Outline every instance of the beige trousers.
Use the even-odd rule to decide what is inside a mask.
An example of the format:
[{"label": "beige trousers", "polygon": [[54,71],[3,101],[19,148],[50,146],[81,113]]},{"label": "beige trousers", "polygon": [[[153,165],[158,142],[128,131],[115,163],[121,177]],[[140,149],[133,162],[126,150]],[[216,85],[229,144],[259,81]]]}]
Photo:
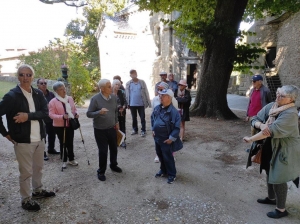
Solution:
[{"label": "beige trousers", "polygon": [[40,190],[42,186],[41,179],[42,181],[42,174],[45,143],[43,139],[42,141],[30,143],[15,143],[14,148],[19,167],[20,177],[19,175],[20,192],[22,201],[27,198],[31,198],[31,188],[30,183],[32,179],[32,186],[34,193]]}]

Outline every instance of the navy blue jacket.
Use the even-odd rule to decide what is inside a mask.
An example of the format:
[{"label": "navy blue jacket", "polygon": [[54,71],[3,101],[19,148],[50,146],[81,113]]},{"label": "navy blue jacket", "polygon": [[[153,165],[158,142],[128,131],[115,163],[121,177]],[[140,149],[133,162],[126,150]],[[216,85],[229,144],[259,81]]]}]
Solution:
[{"label": "navy blue jacket", "polygon": [[[167,140],[168,138],[174,142],[177,138],[179,138],[180,129],[180,125],[181,119],[177,109],[176,109],[171,103],[167,109],[163,109],[161,105],[156,106],[153,111],[151,117],[151,121],[152,129],[155,133],[155,138],[159,139],[160,140]],[[168,125],[170,127],[170,131],[166,126]],[[161,139],[161,138],[165,138],[166,139]],[[161,120],[163,119],[164,121]]]},{"label": "navy blue jacket", "polygon": [[[30,112],[28,102],[22,91],[19,86],[12,89],[5,95],[0,103],[0,116],[6,115],[8,130],[8,132],[3,124],[2,118],[1,116],[0,123],[0,132],[4,137],[8,135],[17,143],[30,143],[31,124],[31,120],[39,120],[41,139],[45,138],[44,122],[43,121],[48,115],[48,109],[47,102],[42,92],[38,89],[32,88],[32,95],[35,106],[36,112]],[[23,123],[15,123],[13,117],[19,112],[28,113],[28,120]]]}]

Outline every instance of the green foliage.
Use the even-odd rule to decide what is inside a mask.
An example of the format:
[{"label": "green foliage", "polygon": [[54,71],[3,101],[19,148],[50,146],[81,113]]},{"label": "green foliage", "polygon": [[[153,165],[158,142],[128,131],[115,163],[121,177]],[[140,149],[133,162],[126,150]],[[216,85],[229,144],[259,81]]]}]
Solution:
[{"label": "green foliage", "polygon": [[69,70],[69,74],[70,74],[68,79],[71,84],[71,94],[76,104],[81,105],[84,103],[84,100],[89,94],[92,90],[93,86],[91,80],[89,72],[85,67],[82,60],[79,58],[77,53],[76,53],[71,52],[67,63]]},{"label": "green foliage", "polygon": [[68,53],[64,48],[59,48],[61,47],[53,48],[50,43],[49,46],[43,47],[45,48],[40,49],[36,52],[30,52],[28,56],[22,55],[20,57],[20,61],[17,66],[17,67],[21,64],[25,64],[23,63],[29,64],[34,68],[36,75],[36,77],[42,77],[48,79],[56,79],[61,76],[61,74],[60,67],[63,62],[66,62]]},{"label": "green foliage", "polygon": [[298,12],[300,9],[300,1],[298,0],[249,0],[244,16],[244,21],[249,22],[255,21],[253,20],[263,18],[267,16],[278,16],[282,14],[283,12],[294,13]]},{"label": "green foliage", "polygon": [[[161,11],[170,15],[173,11],[177,11],[181,13],[179,17],[173,21],[169,20],[161,20],[165,23],[173,27],[177,36],[181,38],[183,42],[187,43],[188,47],[192,50],[201,53],[206,50],[207,47],[215,37],[220,36],[224,37],[233,36],[239,39],[242,39],[244,35],[256,35],[250,32],[246,34],[240,31],[236,32],[236,28],[231,25],[230,21],[220,21],[215,14],[218,0],[192,0],[188,1],[184,0],[156,0],[152,1],[146,0],[138,0],[136,1],[142,10],[150,10],[152,14]],[[284,12],[294,13],[300,10],[300,0],[249,0],[243,20],[247,22],[252,21],[256,18],[262,18],[268,15],[279,15]],[[249,71],[249,69],[253,67],[253,63],[261,54],[266,52],[258,46],[237,43],[236,48],[236,57],[234,60],[235,70],[240,71]]]},{"label": "green foliage", "polygon": [[0,99],[2,99],[4,95],[8,92],[9,92],[9,90],[15,87],[16,87],[16,83],[1,81],[0,82]]}]

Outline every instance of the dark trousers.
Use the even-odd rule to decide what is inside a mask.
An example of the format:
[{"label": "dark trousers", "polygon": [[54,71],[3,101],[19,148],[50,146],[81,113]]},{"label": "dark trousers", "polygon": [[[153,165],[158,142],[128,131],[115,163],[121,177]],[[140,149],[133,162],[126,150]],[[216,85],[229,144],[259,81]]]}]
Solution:
[{"label": "dark trousers", "polygon": [[70,160],[68,161],[73,161],[74,159],[73,143],[74,139],[74,130],[69,127],[66,127],[65,134],[65,150],[63,153],[64,143],[64,127],[54,127],[55,133],[56,133],[60,143],[60,151],[61,159],[64,155],[63,162],[67,162],[67,158]]},{"label": "dark trousers", "polygon": [[175,161],[172,152],[171,147],[172,146],[162,142],[164,141],[162,140],[154,139],[155,141],[155,145],[156,153],[159,158],[160,162],[160,168],[162,172],[169,175],[170,176],[176,177],[176,172]]},{"label": "dark trousers", "polygon": [[118,116],[119,127],[122,132],[126,134],[126,114],[123,114],[123,116]]},{"label": "dark trousers", "polygon": [[54,128],[52,122],[48,122],[50,123],[45,123],[47,136],[48,144],[48,151],[54,150],[55,146],[55,142],[56,136]]},{"label": "dark trousers", "polygon": [[108,147],[109,147],[110,153],[110,166],[113,167],[118,165],[117,160],[117,152],[118,154],[117,145],[117,138],[116,131],[114,128],[104,129],[98,129],[94,128],[94,133],[99,152],[99,168],[97,172],[101,174],[104,174],[106,170],[107,166]]},{"label": "dark trousers", "polygon": [[277,184],[269,184],[268,181],[268,174],[267,176],[267,180],[268,194],[268,198],[271,199],[276,199],[276,202],[277,208],[281,209],[285,209],[286,200],[287,196],[288,188],[287,183]]},{"label": "dark trousers", "polygon": [[145,114],[145,110],[144,106],[130,106],[130,109],[132,117],[132,127],[135,132],[138,132],[138,126],[137,117],[137,113],[139,114],[141,121],[142,128],[141,129],[144,133],[146,130],[146,125]]}]

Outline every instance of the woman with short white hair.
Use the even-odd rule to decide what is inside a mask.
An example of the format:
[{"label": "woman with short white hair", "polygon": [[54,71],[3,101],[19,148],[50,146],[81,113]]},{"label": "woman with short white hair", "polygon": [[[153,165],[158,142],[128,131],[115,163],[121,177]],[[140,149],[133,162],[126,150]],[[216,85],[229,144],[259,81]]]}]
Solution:
[{"label": "woman with short white hair", "polygon": [[[257,115],[252,118],[251,123],[252,127],[260,131],[259,133],[251,137],[244,137],[244,141],[249,143],[260,140],[265,139],[263,145],[261,152],[260,167],[260,173],[263,169],[266,171],[267,177],[268,197],[256,200],[258,203],[276,205],[275,210],[267,213],[267,216],[271,218],[281,218],[288,215],[285,206],[288,191],[287,182],[292,181],[298,186],[299,185],[300,165],[300,139],[298,125],[298,112],[295,103],[298,93],[298,88],[293,85],[287,85],[277,89],[276,101],[268,104],[259,111]],[[257,149],[253,143],[249,153],[249,157],[247,166],[251,166],[251,161],[253,161],[257,155]]]},{"label": "woman with short white hair", "polygon": [[[120,130],[125,134],[126,134],[126,109],[128,105],[127,102],[126,98],[125,93],[126,92],[121,89],[120,90],[121,84],[121,83],[118,79],[114,79],[112,85],[112,93],[117,97],[118,111],[118,118]],[[126,145],[125,140],[121,145],[121,147],[126,147]]]}]

